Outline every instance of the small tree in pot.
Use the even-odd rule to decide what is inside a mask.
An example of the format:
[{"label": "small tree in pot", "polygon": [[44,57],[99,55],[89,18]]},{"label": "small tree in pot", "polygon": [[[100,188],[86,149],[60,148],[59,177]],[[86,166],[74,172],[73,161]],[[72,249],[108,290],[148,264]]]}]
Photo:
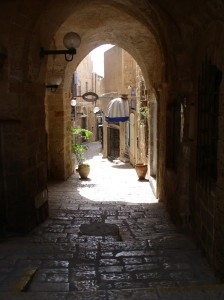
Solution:
[{"label": "small tree in pot", "polygon": [[137,147],[139,148],[138,158],[140,161],[140,163],[136,163],[135,165],[135,169],[138,176],[139,180],[144,180],[147,173],[148,167],[146,161],[147,161],[147,157],[146,155],[147,151],[148,137],[148,125],[147,120],[148,122],[149,107],[145,106],[141,106],[139,110],[140,114],[139,125],[140,125],[138,129],[139,131],[139,144],[141,144]]},{"label": "small tree in pot", "polygon": [[88,146],[84,144],[83,145],[83,141],[88,141],[92,134],[92,132],[86,129],[80,128],[73,128],[72,131],[74,143],[73,141],[72,146],[72,151],[75,155],[78,164],[78,168],[76,169],[82,179],[86,179],[88,177],[90,170],[90,166],[88,162],[86,160],[85,153],[88,149]]}]

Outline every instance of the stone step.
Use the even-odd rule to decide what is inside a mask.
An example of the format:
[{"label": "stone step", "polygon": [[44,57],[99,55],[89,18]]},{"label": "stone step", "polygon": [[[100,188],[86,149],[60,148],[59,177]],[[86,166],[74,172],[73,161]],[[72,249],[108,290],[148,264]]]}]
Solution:
[{"label": "stone step", "polygon": [[224,284],[218,284],[216,285],[207,285],[189,286],[169,288],[153,288],[133,289],[111,290],[104,291],[100,290],[96,291],[88,291],[66,292],[4,292],[0,292],[0,300],[18,300],[22,299],[37,300],[101,300],[137,300],[135,299],[144,300],[224,300]]}]

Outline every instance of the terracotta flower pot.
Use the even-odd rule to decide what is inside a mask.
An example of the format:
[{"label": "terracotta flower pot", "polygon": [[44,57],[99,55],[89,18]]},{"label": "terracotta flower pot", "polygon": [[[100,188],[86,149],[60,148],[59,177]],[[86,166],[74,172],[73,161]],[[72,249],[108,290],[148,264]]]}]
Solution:
[{"label": "terracotta flower pot", "polygon": [[139,180],[144,180],[147,172],[147,165],[143,164],[136,164],[135,167],[136,172],[139,178]]},{"label": "terracotta flower pot", "polygon": [[81,164],[81,166],[80,164],[77,170],[82,180],[83,179],[87,179],[90,172],[90,165],[85,164]]}]

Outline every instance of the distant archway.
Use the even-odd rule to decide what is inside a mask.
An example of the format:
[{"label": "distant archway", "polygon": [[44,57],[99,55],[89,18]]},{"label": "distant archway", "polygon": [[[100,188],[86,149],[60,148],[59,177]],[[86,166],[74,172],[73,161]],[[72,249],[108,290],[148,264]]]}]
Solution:
[{"label": "distant archway", "polygon": [[[81,36],[81,44],[73,61],[69,63],[65,63],[63,57],[56,57],[53,63],[50,57],[47,66],[47,74],[52,68],[63,76],[62,86],[53,97],[48,94],[46,98],[47,116],[48,129],[49,145],[49,162],[50,174],[55,177],[65,179],[71,174],[72,170],[71,164],[69,127],[70,121],[70,90],[72,74],[79,63],[88,53],[96,47],[106,43],[114,44],[128,51],[132,57],[136,60],[140,67],[144,76],[146,89],[151,90],[153,86],[159,86],[164,71],[163,66],[162,51],[154,35],[150,30],[149,26],[146,26],[145,20],[137,18],[135,14],[121,6],[102,3],[96,7],[95,0],[87,5],[83,5],[76,7],[75,12],[67,16],[67,17],[55,33],[54,38],[55,47],[62,47],[63,35],[69,31],[77,31]],[[54,98],[55,113],[48,113],[51,106],[50,101]],[[88,15],[88,26],[85,21]]]}]

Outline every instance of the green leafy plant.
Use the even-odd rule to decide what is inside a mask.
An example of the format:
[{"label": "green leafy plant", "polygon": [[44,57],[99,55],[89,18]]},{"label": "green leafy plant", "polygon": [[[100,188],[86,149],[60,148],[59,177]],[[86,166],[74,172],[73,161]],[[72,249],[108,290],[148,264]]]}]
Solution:
[{"label": "green leafy plant", "polygon": [[71,130],[74,137],[75,142],[73,143],[72,144],[72,151],[75,155],[78,163],[78,165],[85,164],[89,164],[86,162],[85,153],[89,147],[82,142],[83,140],[86,141],[91,137],[92,133],[92,132],[86,129],[80,128],[74,128]]},{"label": "green leafy plant", "polygon": [[140,112],[141,116],[146,117],[148,113],[148,107],[145,106],[140,108]]},{"label": "green leafy plant", "polygon": [[146,124],[146,122],[149,110],[148,107],[144,106],[142,106],[139,111],[140,113],[140,117],[139,124],[142,125]]}]

